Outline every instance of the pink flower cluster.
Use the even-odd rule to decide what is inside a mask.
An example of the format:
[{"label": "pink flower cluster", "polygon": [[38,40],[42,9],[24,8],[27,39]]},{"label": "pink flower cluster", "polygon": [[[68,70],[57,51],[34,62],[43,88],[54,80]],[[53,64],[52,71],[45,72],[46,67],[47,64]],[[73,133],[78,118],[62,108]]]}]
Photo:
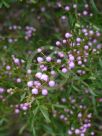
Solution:
[{"label": "pink flower cluster", "polygon": [[[88,113],[88,111],[86,114],[87,106],[83,104],[82,104],[81,100],[79,103],[77,99],[72,96],[68,99],[64,98],[61,98],[61,101],[57,103],[62,106],[63,106],[67,107],[63,109],[61,110],[60,111],[57,107],[56,109],[52,111],[53,115],[53,117],[58,119],[63,122],[67,125],[69,129],[67,131],[68,136],[70,135],[81,136],[85,136],[86,134],[90,134],[90,136],[94,136],[95,134],[92,130],[91,132],[92,123],[91,125],[92,113]],[[78,121],[75,122],[73,121],[74,119]]]},{"label": "pink flower cluster", "polygon": [[[32,89],[32,91],[31,91],[33,95],[38,95],[41,91],[42,95],[46,96],[51,87],[58,87],[58,81],[61,75],[60,73],[66,74],[70,73],[70,70],[74,70],[77,74],[82,75],[84,75],[87,71],[85,70],[85,66],[87,66],[87,63],[90,55],[99,54],[99,52],[102,47],[102,46],[97,39],[101,36],[100,32],[96,31],[90,27],[83,27],[79,29],[78,32],[77,36],[74,35],[74,33],[70,32],[65,33],[65,38],[58,41],[56,41],[56,47],[52,47],[50,51],[50,49],[39,48],[37,49],[36,60],[34,57],[33,63],[31,67],[33,67],[28,69],[29,73],[28,76],[33,74],[35,75],[31,78],[34,80],[29,80],[27,84],[28,87]],[[37,65],[37,72],[35,73],[31,73],[35,67],[33,65],[35,62]],[[53,55],[52,53],[53,51]]]},{"label": "pink flower cluster", "polygon": [[25,31],[25,38],[26,40],[30,39],[33,35],[34,32],[36,32],[36,29],[32,26],[26,26]]},{"label": "pink flower cluster", "polygon": [[22,103],[18,105],[15,105],[15,113],[17,114],[21,111],[26,111],[30,108],[30,104],[28,103]]}]

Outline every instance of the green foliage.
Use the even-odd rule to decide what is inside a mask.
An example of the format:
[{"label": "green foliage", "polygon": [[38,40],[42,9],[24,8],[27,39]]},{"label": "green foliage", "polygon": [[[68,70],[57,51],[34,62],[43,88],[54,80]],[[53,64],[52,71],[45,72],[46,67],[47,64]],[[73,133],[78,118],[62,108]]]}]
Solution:
[{"label": "green foliage", "polygon": [[[97,1],[92,0],[88,1],[89,5],[88,10],[88,16],[79,15],[78,13],[83,13],[86,0],[80,1],[77,0],[73,1],[62,1],[58,2],[54,0],[48,1],[50,0],[1,0],[0,3],[0,48],[0,90],[3,86],[4,90],[4,93],[0,92],[0,136],[64,136],[68,136],[67,131],[75,127],[75,129],[80,128],[80,121],[82,125],[89,114],[92,113],[92,119],[90,119],[91,124],[92,128],[89,128],[85,135],[88,136],[94,131],[96,136],[102,136],[102,119],[101,114],[102,104],[102,47],[95,52],[93,51],[97,46],[102,44],[102,40],[101,36],[96,37],[95,33],[91,40],[97,39],[97,44],[92,43],[93,47],[89,49],[87,63],[82,67],[75,62],[76,66],[75,69],[68,69],[68,73],[64,73],[61,71],[65,64],[66,67],[68,56],[68,52],[74,54],[77,59],[77,53],[72,50],[74,49],[70,47],[70,42],[74,43],[77,37],[81,37],[83,41],[80,46],[73,48],[78,51],[79,49],[81,58],[84,59],[84,53],[83,48],[86,44],[90,36],[85,36],[81,33],[82,28],[86,28],[90,30],[102,32],[102,12],[98,6],[102,3]],[[39,65],[42,65],[37,62],[37,57],[41,56],[45,59],[48,56],[52,57],[52,61],[50,62],[45,61],[41,64],[47,66],[48,70],[44,72],[49,76],[50,70],[54,70],[57,74],[54,78],[54,74],[49,80],[53,80],[57,82],[57,86],[50,88],[46,82],[41,82],[41,87],[48,90],[48,95],[44,96],[40,90],[38,95],[32,95],[31,90],[27,85],[28,81],[33,80],[40,80],[35,78],[35,74],[40,71]],[[69,32],[72,34],[72,38],[67,41],[68,43],[58,48],[55,43],[59,40],[60,41],[65,40],[65,33]],[[65,56],[62,60],[62,67],[55,61],[60,58],[57,57],[56,52],[61,52],[65,54]],[[87,73],[81,75],[76,72],[81,69]],[[22,104],[29,104],[27,108],[22,110]],[[72,8],[68,11],[65,11],[65,6],[68,5]],[[82,118],[78,120],[78,114],[82,112]],[[73,4],[77,4],[79,8],[75,9],[73,8]],[[31,74],[26,73],[28,70],[32,70]],[[41,53],[38,53],[38,48],[42,49]],[[19,63],[14,63],[15,59],[18,59]],[[19,113],[16,113],[15,109],[20,109]],[[10,66],[10,69],[8,71],[6,66]],[[66,118],[61,120],[63,114]],[[80,106],[85,107],[81,109]],[[73,136],[76,134],[73,132]],[[60,6],[61,3],[62,9]]]}]

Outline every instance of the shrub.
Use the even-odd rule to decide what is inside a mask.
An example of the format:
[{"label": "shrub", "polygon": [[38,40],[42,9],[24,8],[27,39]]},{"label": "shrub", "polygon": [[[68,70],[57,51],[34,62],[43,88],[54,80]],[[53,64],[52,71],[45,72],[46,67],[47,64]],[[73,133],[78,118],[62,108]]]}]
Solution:
[{"label": "shrub", "polygon": [[87,1],[53,1],[39,1],[33,0],[29,1],[11,0],[10,1],[2,0],[0,3],[1,10],[0,15],[1,20],[0,27],[1,34],[0,35],[0,136],[12,136],[16,135],[27,136],[68,136],[66,135],[81,136],[101,136],[102,126],[101,120],[102,84],[102,47],[101,32],[102,26],[101,19],[102,15],[100,9],[99,2],[94,2],[93,0]]}]

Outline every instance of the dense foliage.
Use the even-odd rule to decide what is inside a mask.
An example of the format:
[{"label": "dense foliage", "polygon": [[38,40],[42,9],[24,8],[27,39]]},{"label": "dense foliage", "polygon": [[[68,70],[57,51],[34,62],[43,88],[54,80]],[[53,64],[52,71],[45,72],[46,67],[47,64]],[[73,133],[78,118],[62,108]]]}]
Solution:
[{"label": "dense foliage", "polygon": [[101,0],[94,1],[94,0],[44,0],[1,0],[0,3],[0,136],[71,136],[102,136],[102,60],[102,17]]}]

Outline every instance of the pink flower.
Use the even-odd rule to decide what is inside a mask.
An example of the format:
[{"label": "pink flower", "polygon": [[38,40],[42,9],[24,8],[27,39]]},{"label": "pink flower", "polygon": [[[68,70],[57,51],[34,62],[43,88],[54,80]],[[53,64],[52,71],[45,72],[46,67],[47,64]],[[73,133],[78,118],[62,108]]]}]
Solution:
[{"label": "pink flower", "polygon": [[42,95],[46,96],[48,94],[48,90],[46,89],[42,89]]},{"label": "pink flower", "polygon": [[37,95],[38,93],[38,89],[37,88],[33,88],[32,90],[32,94],[33,94]]},{"label": "pink flower", "polygon": [[55,81],[49,81],[49,85],[50,87],[54,87],[55,85]]},{"label": "pink flower", "polygon": [[33,81],[28,81],[27,84],[28,87],[32,87],[33,85]]}]

